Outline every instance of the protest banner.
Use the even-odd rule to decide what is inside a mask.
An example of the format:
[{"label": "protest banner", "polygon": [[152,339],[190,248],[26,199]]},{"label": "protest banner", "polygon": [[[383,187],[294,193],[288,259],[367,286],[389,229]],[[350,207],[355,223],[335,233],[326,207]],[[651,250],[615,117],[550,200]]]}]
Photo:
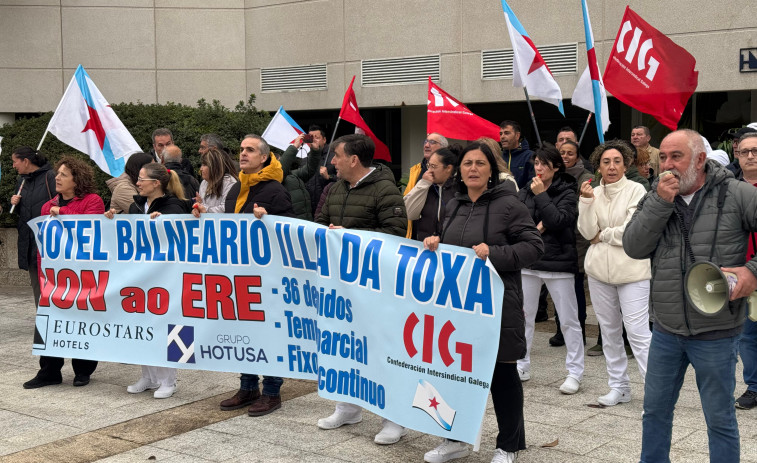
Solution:
[{"label": "protest banner", "polygon": [[199,219],[186,215],[165,215],[152,220],[145,216],[117,216],[113,220],[89,215],[38,218],[29,222],[38,241],[44,278],[36,321],[33,354],[173,367],[249,373],[317,380],[319,394],[330,399],[354,403],[404,426],[453,439],[474,442],[482,420],[498,348],[503,285],[494,269],[469,249],[442,245],[435,253],[422,249],[422,243],[379,233],[325,227],[296,219],[266,216],[261,220],[245,215],[208,214]]}]

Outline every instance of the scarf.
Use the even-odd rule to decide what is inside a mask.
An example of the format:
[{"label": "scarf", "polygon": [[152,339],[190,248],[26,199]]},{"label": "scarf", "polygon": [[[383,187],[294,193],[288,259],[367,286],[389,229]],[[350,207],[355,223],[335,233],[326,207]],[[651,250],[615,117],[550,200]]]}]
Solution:
[{"label": "scarf", "polygon": [[258,172],[251,174],[247,174],[243,172],[239,172],[240,192],[237,198],[235,208],[235,213],[240,213],[247,200],[250,189],[258,183],[273,180],[281,183],[283,180],[283,172],[281,164],[277,158],[271,152],[270,157],[270,163]]}]

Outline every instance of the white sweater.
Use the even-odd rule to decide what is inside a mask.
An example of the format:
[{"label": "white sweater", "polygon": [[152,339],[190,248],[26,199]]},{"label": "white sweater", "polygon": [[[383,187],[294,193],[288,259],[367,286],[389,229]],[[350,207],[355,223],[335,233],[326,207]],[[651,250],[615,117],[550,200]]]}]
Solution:
[{"label": "white sweater", "polygon": [[608,185],[601,181],[599,186],[594,189],[594,198],[579,197],[578,231],[589,241],[599,233],[599,243],[591,245],[587,252],[584,264],[586,274],[602,282],[609,284],[624,284],[651,279],[650,259],[638,260],[629,257],[624,251],[622,241],[623,234],[637,207],[638,203],[647,193],[641,184],[629,180],[624,176],[618,181]]}]

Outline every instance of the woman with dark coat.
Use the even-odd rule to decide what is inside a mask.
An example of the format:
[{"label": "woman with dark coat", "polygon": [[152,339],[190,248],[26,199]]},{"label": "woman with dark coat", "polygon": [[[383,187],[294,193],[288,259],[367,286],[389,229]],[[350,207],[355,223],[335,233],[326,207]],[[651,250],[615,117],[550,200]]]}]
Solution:
[{"label": "woman with dark coat", "polygon": [[421,241],[432,235],[440,235],[442,228],[446,204],[454,198],[455,190],[455,171],[458,157],[462,147],[455,145],[455,147],[441,148],[436,151],[429,157],[426,170],[416,184],[403,198],[407,210],[408,220],[413,222],[411,238]]},{"label": "woman with dark coat", "polygon": [[[96,187],[93,180],[94,174],[90,166],[82,160],[70,157],[64,157],[56,165],[55,187],[56,195],[42,206],[40,215],[47,215],[54,216],[61,215],[102,214],[104,210],[104,204],[102,198],[96,194]],[[64,364],[64,359],[57,357],[39,356],[40,369],[35,377],[22,385],[26,389],[32,389],[62,383],[62,377],[61,370]],[[90,381],[90,376],[97,367],[98,361],[80,359],[72,359],[72,365],[75,376],[72,384],[77,387],[87,385]],[[41,257],[38,252],[36,256],[37,267],[40,271],[38,277],[42,282],[41,265]]]},{"label": "woman with dark coat", "polygon": [[442,235],[426,237],[424,245],[434,252],[440,243],[473,248],[479,258],[490,260],[504,283],[500,340],[491,386],[492,397],[499,430],[493,462],[514,462],[518,451],[526,449],[523,410],[523,391],[515,362],[526,355],[526,345],[520,270],[539,260],[543,253],[543,242],[526,208],[519,200],[512,182],[500,182],[496,159],[490,148],[483,143],[473,142],[464,149],[458,164],[458,193],[447,205]]},{"label": "woman with dark coat", "polygon": [[584,357],[582,333],[578,319],[578,309],[574,284],[574,275],[578,270],[575,230],[577,218],[577,196],[575,179],[565,172],[565,163],[557,150],[552,144],[546,144],[536,149],[534,156],[534,168],[537,175],[519,192],[519,196],[529,210],[530,215],[542,235],[545,251],[544,256],[537,262],[525,268],[521,271],[524,297],[525,327],[528,350],[526,357],[517,363],[522,382],[530,379],[530,352],[541,285],[545,284],[552,297],[561,322],[561,327],[567,350],[566,359],[567,377],[559,389],[564,394],[573,394],[578,391],[584,370]]},{"label": "woman with dark coat", "polygon": [[[129,214],[148,214],[152,220],[163,214],[189,214],[191,210],[191,202],[184,197],[184,188],[177,173],[166,169],[164,165],[153,162],[143,166],[139,173],[137,184],[138,195],[134,195],[134,201],[129,208]],[[157,399],[170,398],[176,390],[177,368],[150,366],[142,365],[142,375],[137,382],[127,387],[127,392],[134,394],[154,389],[153,397]],[[116,209],[111,209],[104,214],[111,220],[116,213]]]},{"label": "woman with dark coat", "polygon": [[18,172],[19,176],[14,192],[18,192],[11,197],[11,204],[15,207],[14,211],[19,215],[17,224],[18,234],[17,250],[18,254],[18,265],[20,269],[28,271],[36,305],[40,296],[40,288],[36,257],[37,253],[36,243],[33,232],[27,224],[29,220],[40,216],[42,206],[56,195],[55,182],[55,174],[44,155],[29,147],[23,146],[15,149],[11,156],[14,169]]}]

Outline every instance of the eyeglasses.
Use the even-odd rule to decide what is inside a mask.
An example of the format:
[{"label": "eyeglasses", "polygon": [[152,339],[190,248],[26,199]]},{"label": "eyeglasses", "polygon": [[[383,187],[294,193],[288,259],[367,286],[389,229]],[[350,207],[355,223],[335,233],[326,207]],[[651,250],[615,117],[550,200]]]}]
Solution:
[{"label": "eyeglasses", "polygon": [[140,182],[153,181],[159,181],[156,179],[146,178],[138,177],[138,181]]},{"label": "eyeglasses", "polygon": [[429,139],[425,139],[423,143],[425,146],[425,144],[429,144],[433,145],[436,144],[440,144],[440,142],[435,140]]},{"label": "eyeglasses", "polygon": [[432,164],[428,164],[428,166],[427,166],[429,170],[435,170],[440,167],[441,167],[440,165]]},{"label": "eyeglasses", "polygon": [[752,149],[746,148],[748,149],[737,150],[736,155],[740,156],[747,157],[751,154],[753,157],[757,158],[757,148],[750,148]]}]

